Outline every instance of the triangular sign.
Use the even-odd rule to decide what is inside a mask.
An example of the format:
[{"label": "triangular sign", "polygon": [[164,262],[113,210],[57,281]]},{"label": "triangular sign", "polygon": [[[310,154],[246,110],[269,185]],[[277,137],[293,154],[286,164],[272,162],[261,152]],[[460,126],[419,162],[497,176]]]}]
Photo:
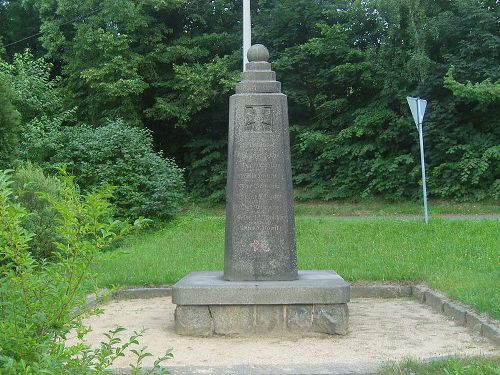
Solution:
[{"label": "triangular sign", "polygon": [[423,120],[427,104],[427,101],[423,99],[410,97],[407,97],[407,100],[410,107],[413,118],[418,130],[419,126],[423,123]]}]

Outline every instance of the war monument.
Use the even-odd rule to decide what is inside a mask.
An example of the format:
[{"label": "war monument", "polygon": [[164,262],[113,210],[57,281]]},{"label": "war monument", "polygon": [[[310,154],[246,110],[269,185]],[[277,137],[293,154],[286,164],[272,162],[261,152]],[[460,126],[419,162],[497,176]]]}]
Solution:
[{"label": "war monument", "polygon": [[182,279],[172,287],[172,302],[177,305],[175,315],[175,326],[177,334],[198,336],[299,333],[304,334],[315,332],[345,335],[348,330],[348,318],[349,284],[333,271],[298,271],[295,237],[292,179],[289,138],[287,97],[281,93],[281,85],[271,67],[268,50],[262,45],[256,44],[248,50],[248,62],[229,104],[229,131],[224,272],[193,272]]}]

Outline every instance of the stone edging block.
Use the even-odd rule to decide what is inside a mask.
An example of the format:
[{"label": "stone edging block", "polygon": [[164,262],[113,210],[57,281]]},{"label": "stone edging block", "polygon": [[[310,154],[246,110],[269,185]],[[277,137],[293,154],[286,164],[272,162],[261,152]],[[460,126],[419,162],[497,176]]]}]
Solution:
[{"label": "stone edging block", "polygon": [[468,306],[462,303],[449,300],[444,294],[434,290],[422,284],[412,285],[412,298],[429,306],[436,311],[445,315],[452,319],[458,324],[466,327],[472,332],[487,338],[494,342],[496,345],[500,345],[500,332],[499,323],[488,317],[477,313]]},{"label": "stone edging block", "polygon": [[393,298],[410,297],[412,294],[412,290],[411,285],[401,285],[385,284],[363,285],[356,285],[351,284],[350,290],[350,294],[351,298]]},{"label": "stone edging block", "polygon": [[141,288],[121,289],[116,291],[112,293],[111,297],[116,300],[133,299],[142,299],[162,297],[172,296],[172,291],[171,287],[160,287],[148,288]]}]

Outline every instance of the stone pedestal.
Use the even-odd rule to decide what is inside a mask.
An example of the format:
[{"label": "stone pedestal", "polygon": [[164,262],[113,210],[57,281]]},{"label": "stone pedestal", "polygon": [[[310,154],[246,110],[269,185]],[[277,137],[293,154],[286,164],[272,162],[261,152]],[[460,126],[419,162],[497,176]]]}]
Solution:
[{"label": "stone pedestal", "polygon": [[248,53],[249,62],[234,95],[230,97],[229,142],[224,273],[212,272],[191,273],[172,287],[173,302],[177,305],[175,319],[177,333],[187,335],[200,335],[279,334],[290,332],[304,334],[315,332],[334,334],[346,334],[348,329],[348,317],[349,285],[333,271],[298,271],[296,257],[292,181],[289,140],[287,98],[281,92],[281,86],[267,61],[270,55],[264,46],[256,45],[251,47]]},{"label": "stone pedestal", "polygon": [[173,289],[172,301],[177,305],[175,320],[177,333],[183,335],[206,336],[217,335],[272,334],[300,333],[302,335],[311,333],[346,334],[348,327],[348,317],[349,285],[333,271],[299,271],[297,281],[247,281],[231,282],[224,280],[222,272],[196,272],[190,274],[177,283]]}]

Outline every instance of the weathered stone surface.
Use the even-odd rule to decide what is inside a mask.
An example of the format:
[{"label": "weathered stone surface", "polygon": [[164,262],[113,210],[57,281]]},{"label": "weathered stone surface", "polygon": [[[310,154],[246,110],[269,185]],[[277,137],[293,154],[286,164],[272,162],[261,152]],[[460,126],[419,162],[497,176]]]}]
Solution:
[{"label": "weathered stone surface", "polygon": [[214,332],[214,323],[209,310],[209,306],[182,306],[180,305],[176,307],[175,314],[175,330],[177,334],[193,336],[211,336]]},{"label": "weathered stone surface", "polygon": [[300,271],[298,280],[288,281],[228,281],[224,280],[221,272],[193,272],[182,279],[172,287],[172,302],[179,305],[214,305],[237,304],[254,304],[258,305],[267,304],[328,304],[347,303],[350,297],[349,284],[333,271]]},{"label": "weathered stone surface", "polygon": [[471,311],[467,311],[466,316],[466,327],[473,332],[477,334],[481,334],[482,322],[482,320],[479,315]]},{"label": "weathered stone surface", "polygon": [[261,44],[253,44],[249,49],[247,53],[247,57],[249,62],[267,62],[269,58],[269,52],[267,48],[263,45]]},{"label": "weathered stone surface", "polygon": [[283,332],[285,329],[285,305],[256,305],[255,315],[255,332],[258,334],[265,334],[271,332]]},{"label": "weathered stone surface", "polygon": [[[244,81],[239,83],[236,87],[236,94],[251,93],[280,93],[281,89],[281,83],[274,81],[263,81],[259,82],[253,81]],[[231,111],[231,106],[230,109]]]},{"label": "weathered stone surface", "polygon": [[291,332],[311,332],[313,325],[313,305],[291,305],[286,307],[286,323],[287,329]]},{"label": "weathered stone surface", "polygon": [[354,298],[390,298],[411,297],[411,286],[407,285],[371,285],[367,286],[363,285],[354,285],[350,287],[351,291],[351,296]]},{"label": "weathered stone surface", "polygon": [[303,305],[229,305],[177,306],[175,316],[176,333],[183,335],[196,336],[204,336],[221,335],[234,336],[238,335],[245,336],[256,334],[263,335],[281,335],[291,333],[297,333],[307,335],[315,332],[320,333],[346,335],[348,330],[348,309],[346,304],[317,305],[307,304]]},{"label": "weathered stone surface", "polygon": [[493,341],[495,344],[500,345],[500,331],[499,327],[492,323],[483,323],[481,328],[483,336]]},{"label": "weathered stone surface", "polygon": [[337,304],[335,305],[314,305],[313,310],[313,330],[316,332],[331,334],[335,334],[346,335],[348,331],[348,309],[347,304]]},{"label": "weathered stone surface", "polygon": [[214,329],[214,333],[218,335],[236,335],[254,333],[254,329],[255,305],[226,305],[222,306],[218,305],[213,306],[210,306],[210,310],[213,321]]},{"label": "weathered stone surface", "polygon": [[445,301],[443,305],[443,313],[447,316],[451,318],[457,323],[461,325],[465,325],[466,323],[466,311],[463,307],[456,303],[449,301]]},{"label": "weathered stone surface", "polygon": [[275,81],[276,79],[276,73],[272,71],[246,71],[241,74],[242,80],[245,81],[259,80],[268,81]]},{"label": "weathered stone surface", "polygon": [[426,292],[425,290],[425,303],[438,312],[441,313],[443,312],[443,300],[441,295],[431,290],[427,290]]},{"label": "weathered stone surface", "polygon": [[116,300],[137,299],[142,299],[162,297],[170,296],[172,295],[172,291],[170,287],[153,287],[151,288],[134,288],[118,290],[112,293],[112,298]]},{"label": "weathered stone surface", "polygon": [[428,288],[422,285],[412,285],[411,290],[412,298],[413,298],[422,303],[425,303],[425,291],[429,290],[428,289]]},{"label": "weathered stone surface", "polygon": [[281,84],[274,80],[274,76],[267,61],[268,53],[264,46],[253,46],[249,52],[250,61],[240,83],[236,86],[236,94],[230,97],[229,121],[227,195],[226,200],[226,228],[224,278],[230,281],[275,281],[294,280],[298,278],[296,257],[292,181],[289,140],[287,98],[280,93]]}]

